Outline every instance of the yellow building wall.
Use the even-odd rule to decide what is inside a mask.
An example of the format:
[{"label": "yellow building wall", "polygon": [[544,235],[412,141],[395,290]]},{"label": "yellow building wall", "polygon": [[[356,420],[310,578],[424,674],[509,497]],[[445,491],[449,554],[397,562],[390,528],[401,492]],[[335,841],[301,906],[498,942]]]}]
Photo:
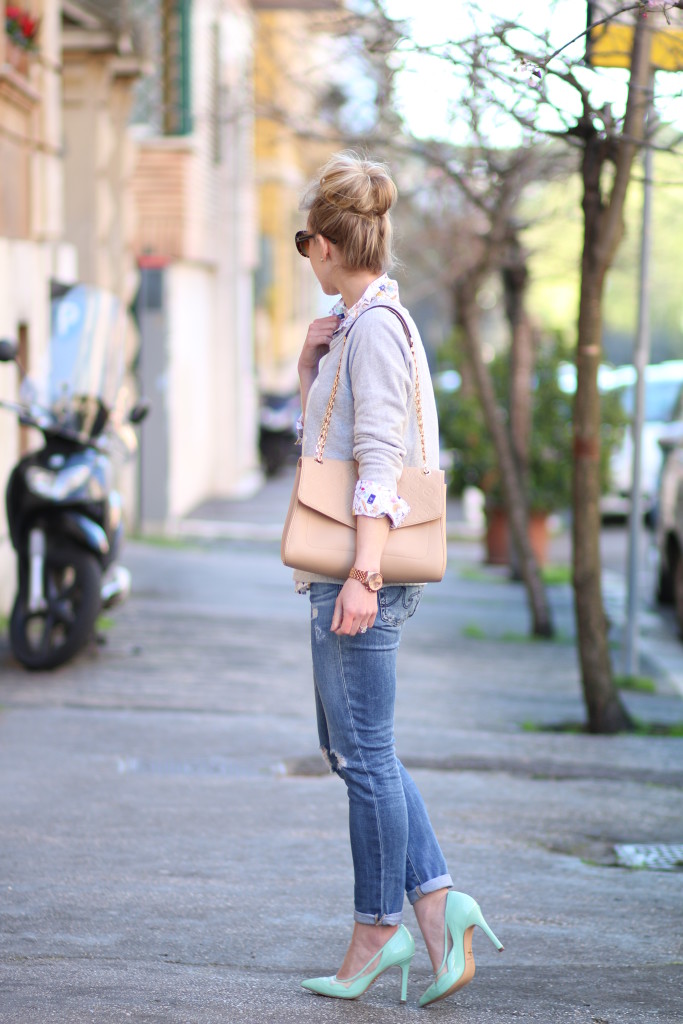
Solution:
[{"label": "yellow building wall", "polygon": [[310,321],[321,312],[320,290],[308,264],[295,250],[294,231],[305,228],[307,215],[299,207],[306,185],[321,162],[321,146],[319,141],[304,138],[296,129],[312,121],[315,86],[306,72],[307,65],[321,65],[320,48],[324,43],[324,15],[290,11],[261,11],[256,14],[256,38],[254,71],[256,115],[255,132],[255,150],[260,248],[256,285],[255,343],[257,372],[261,391],[281,394],[297,391],[297,359]]}]

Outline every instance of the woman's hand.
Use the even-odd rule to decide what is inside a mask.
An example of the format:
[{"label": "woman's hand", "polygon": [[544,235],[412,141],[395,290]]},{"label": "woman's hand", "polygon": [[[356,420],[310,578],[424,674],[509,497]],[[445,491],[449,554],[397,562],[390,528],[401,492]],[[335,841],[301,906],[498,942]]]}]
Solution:
[{"label": "woman's hand", "polygon": [[339,317],[334,315],[316,319],[310,324],[298,363],[299,376],[307,381],[316,377],[320,360],[327,352],[332,338],[340,323]]},{"label": "woman's hand", "polygon": [[[337,598],[330,629],[338,635],[352,635],[373,627],[378,609],[378,593],[370,591],[359,581],[350,577],[344,584]],[[380,571],[381,556],[389,534],[389,521],[386,516],[374,518],[359,514],[356,519],[356,553],[355,566],[364,571],[371,572]]]},{"label": "woman's hand", "polygon": [[306,410],[308,395],[310,388],[318,374],[318,365],[320,360],[329,350],[330,343],[333,335],[339,326],[340,320],[336,315],[332,315],[314,320],[309,326],[306,338],[298,362],[298,371],[300,380],[301,400],[302,411]]},{"label": "woman's hand", "polygon": [[367,590],[363,584],[354,579],[348,579],[343,586],[336,601],[330,630],[337,635],[355,635],[360,631],[364,632],[374,624],[378,609],[378,601],[377,594]]}]

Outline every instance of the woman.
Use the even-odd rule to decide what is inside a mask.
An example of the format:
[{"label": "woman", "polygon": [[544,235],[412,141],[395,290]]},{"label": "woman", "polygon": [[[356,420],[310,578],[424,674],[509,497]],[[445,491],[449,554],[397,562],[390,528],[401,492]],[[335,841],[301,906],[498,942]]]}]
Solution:
[{"label": "woman", "polygon": [[[396,490],[403,465],[422,465],[422,451],[415,397],[415,377],[419,373],[427,462],[438,468],[438,433],[436,411],[427,362],[417,329],[399,300],[397,284],[385,274],[392,261],[390,211],[398,192],[385,167],[342,152],[325,164],[302,205],[308,212],[307,230],[296,233],[297,250],[308,259],[325,295],[342,295],[331,314],[311,323],[298,363],[303,411],[303,454],[313,456],[338,367],[340,374],[333,412],[326,435],[325,457],[357,460],[360,471],[352,508],[357,518],[356,558],[348,579],[339,581],[295,572],[298,589],[310,591],[315,698],[321,748],[328,765],[346,782],[355,883],[354,930],[343,963],[335,976],[305,980],[302,986],[322,995],[357,999],[386,968],[400,966],[402,973],[401,999],[405,1001],[408,972],[415,942],[401,921],[405,892],[412,904],[435,971],[435,980],[419,1000],[421,1006],[443,998],[469,981],[475,972],[470,939],[475,924],[481,926],[498,948],[502,949],[471,897],[451,890],[452,881],[416,785],[395,756],[393,734],[396,656],[403,624],[417,610],[423,586],[383,586],[379,564],[390,529],[398,526],[410,510]],[[401,322],[387,305],[400,312],[414,340],[414,357]]]}]

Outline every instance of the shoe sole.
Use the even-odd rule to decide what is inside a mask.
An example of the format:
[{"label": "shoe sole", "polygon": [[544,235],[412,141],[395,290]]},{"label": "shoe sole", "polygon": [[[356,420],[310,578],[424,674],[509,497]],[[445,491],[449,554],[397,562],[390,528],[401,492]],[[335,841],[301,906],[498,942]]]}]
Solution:
[{"label": "shoe sole", "polygon": [[431,1005],[451,995],[471,982],[475,975],[475,962],[472,947],[472,938],[475,926],[473,925],[466,929],[463,938],[463,948],[465,960],[465,967],[463,972],[458,979],[449,989],[426,1005]]}]

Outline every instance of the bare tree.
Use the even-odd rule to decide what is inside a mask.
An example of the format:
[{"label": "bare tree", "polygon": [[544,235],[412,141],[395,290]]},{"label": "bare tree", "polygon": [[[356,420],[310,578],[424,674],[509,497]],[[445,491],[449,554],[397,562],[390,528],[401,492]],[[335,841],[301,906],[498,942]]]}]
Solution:
[{"label": "bare tree", "polygon": [[[565,49],[552,51],[548,37],[526,29],[527,47],[519,46],[520,25],[502,21],[490,33],[439,46],[438,56],[466,72],[474,93],[486,97],[492,108],[514,120],[529,138],[538,137],[541,115],[551,109],[557,125],[551,132],[579,150],[583,195],[584,232],[577,337],[577,388],[574,419],[573,578],[579,653],[589,730],[596,732],[616,732],[631,725],[614,684],[608,646],[608,631],[601,590],[599,491],[600,411],[597,372],[601,356],[602,310],[605,280],[623,234],[625,201],[638,151],[646,142],[647,95],[651,72],[649,54],[651,35],[645,15],[654,9],[668,11],[683,3],[647,4],[643,2],[626,4],[611,14],[632,13],[633,38],[627,99],[623,116],[618,116],[607,106],[595,107],[589,86],[571,62],[559,57]],[[578,119],[560,105],[551,87],[553,81],[561,82],[580,98],[582,112]],[[524,88],[520,82],[520,68],[534,89]]]},{"label": "bare tree", "polygon": [[499,151],[476,146],[458,148],[441,144],[426,145],[404,138],[393,142],[400,166],[408,153],[413,166],[417,160],[423,182],[426,175],[428,184],[417,189],[418,224],[412,224],[411,245],[427,262],[422,271],[429,287],[451,293],[453,314],[466,361],[463,368],[479,397],[488,432],[495,448],[504,502],[515,547],[519,576],[525,583],[533,636],[553,636],[552,612],[533,549],[529,542],[528,520],[529,514],[528,477],[521,468],[528,463],[529,428],[518,430],[520,449],[515,448],[515,435],[509,430],[510,408],[500,407],[484,352],[480,294],[493,277],[507,273],[511,298],[511,357],[515,366],[516,398],[523,417],[530,417],[532,395],[533,351],[521,351],[525,344],[531,345],[530,321],[525,306],[526,278],[526,254],[518,239],[517,207],[529,184],[550,173],[551,161],[547,146]]},{"label": "bare tree", "polygon": [[[624,207],[635,156],[645,137],[648,86],[650,78],[650,34],[640,18],[635,27],[627,108],[620,136],[605,137],[594,120],[587,97],[583,98],[584,112],[573,133],[582,141],[582,161],[584,232],[576,360],[577,384],[574,421],[573,568],[575,606],[584,695],[591,731],[612,733],[626,728],[631,724],[613,682],[601,588],[599,484],[600,430],[600,402],[597,377],[601,354],[603,294],[606,276],[624,232]],[[614,169],[611,184],[606,181],[605,168],[610,162]]]}]

